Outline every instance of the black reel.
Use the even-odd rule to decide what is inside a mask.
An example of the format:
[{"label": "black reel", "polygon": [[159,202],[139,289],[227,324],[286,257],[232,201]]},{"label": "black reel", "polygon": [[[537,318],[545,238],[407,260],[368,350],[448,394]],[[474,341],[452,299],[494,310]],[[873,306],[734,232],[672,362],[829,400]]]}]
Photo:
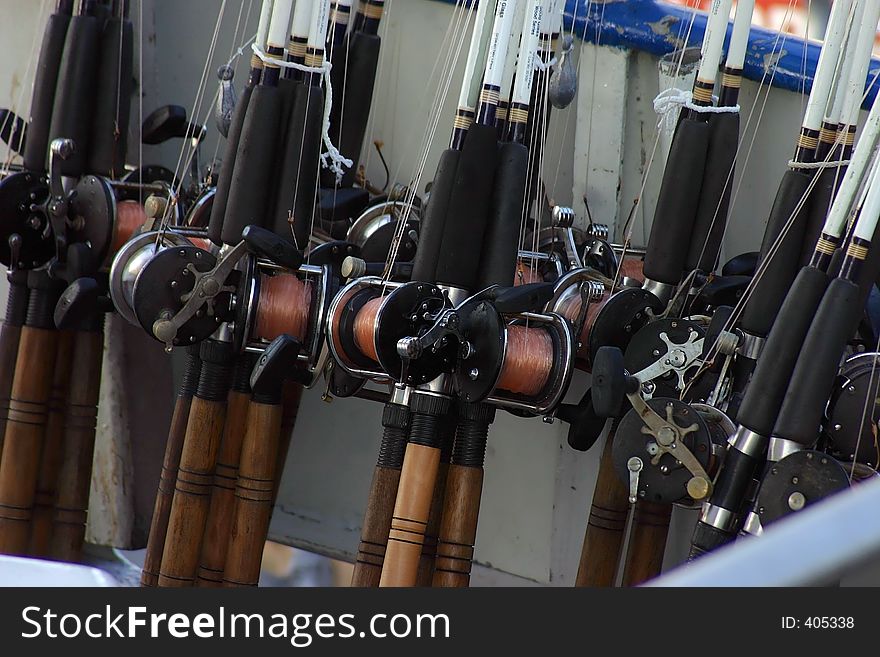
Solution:
[{"label": "black reel", "polygon": [[[694,504],[688,493],[688,483],[694,475],[670,453],[661,450],[655,437],[647,433],[647,427],[635,410],[630,410],[621,420],[615,433],[612,454],[615,471],[628,489],[631,475],[630,460],[636,458],[640,460],[637,493],[638,499],[659,503]],[[682,441],[711,478],[719,463],[716,455],[727,439],[727,433],[719,423],[707,420],[698,409],[674,398],[654,398],[645,402],[661,417],[671,419],[680,428],[694,428],[684,434]]]},{"label": "black reel", "polygon": [[[154,323],[160,319],[170,319],[184,307],[188,293],[192,291],[196,280],[192,268],[199,272],[208,272],[216,265],[216,258],[210,253],[193,246],[180,246],[159,251],[137,276],[132,294],[134,311],[141,326],[154,338]],[[188,321],[180,327],[173,342],[175,346],[193,344],[207,338],[215,332],[221,323],[232,317],[231,292],[221,292],[210,305],[205,305]]]},{"label": "black reel", "polygon": [[[705,334],[704,328],[696,322],[688,319],[666,318],[653,321],[645,325],[632,337],[625,351],[624,364],[627,370],[641,381],[643,397],[677,397],[698,368]],[[644,371],[645,376],[637,376]]]},{"label": "black reel", "polygon": [[[421,337],[434,325],[436,318],[450,305],[444,293],[436,285],[419,282],[411,282],[400,286],[391,292],[382,304],[376,317],[375,332],[375,345],[379,362],[383,369],[397,381],[404,372],[404,361],[396,349],[401,338]],[[442,374],[451,372],[455,363],[459,346],[458,340],[445,335],[439,343],[421,353],[417,358],[408,359],[404,382],[408,385],[418,385],[430,382]]]},{"label": "black reel", "polygon": [[810,450],[802,450],[789,455],[770,466],[762,481],[755,504],[755,508],[763,527],[781,518],[796,512],[849,486],[849,482],[846,470],[836,459],[822,452]]},{"label": "black reel", "polygon": [[[23,171],[8,176],[0,180],[0,214],[2,225],[0,244],[0,262],[8,268],[28,270],[38,268],[49,262],[56,254],[53,230],[44,208],[50,196],[48,181],[46,175]],[[11,246],[10,238],[16,235],[20,238],[11,240],[16,246]],[[12,262],[14,255],[16,262]]]},{"label": "black reel", "polygon": [[880,440],[878,436],[878,424],[880,417],[880,354],[869,353],[856,355],[848,359],[841,368],[837,384],[827,407],[823,432],[832,455],[844,461],[853,461],[876,470],[880,461]]},{"label": "black reel", "polygon": [[612,295],[605,303],[597,315],[589,332],[589,351],[591,363],[602,346],[612,346],[625,350],[633,336],[657,314],[663,310],[663,304],[651,293],[640,288],[626,288]]},{"label": "black reel", "polygon": [[70,231],[70,241],[89,244],[97,263],[104,262],[111,248],[116,210],[116,196],[113,188],[107,179],[92,175],[87,175],[80,179],[71,198],[68,212]]}]

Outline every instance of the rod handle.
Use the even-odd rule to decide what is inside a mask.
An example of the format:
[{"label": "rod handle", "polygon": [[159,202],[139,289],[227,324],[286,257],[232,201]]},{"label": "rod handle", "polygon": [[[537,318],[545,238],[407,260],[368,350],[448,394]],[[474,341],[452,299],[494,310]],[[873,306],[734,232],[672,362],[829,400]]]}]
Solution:
[{"label": "rod handle", "polygon": [[434,587],[465,587],[469,586],[475,544],[483,481],[483,468],[471,467],[453,464],[449,466],[437,552],[433,582]]},{"label": "rod handle", "polygon": [[50,552],[53,558],[65,561],[80,561],[85,536],[97,420],[97,407],[99,399],[103,354],[103,323],[97,331],[78,331],[74,333],[71,370],[71,383],[64,414],[64,454],[56,494],[53,533]]},{"label": "rod handle", "polygon": [[608,435],[599,465],[598,475],[589,514],[575,586],[584,587],[612,587],[614,583],[625,530],[628,510],[628,493],[615,472],[612,454],[614,429]]},{"label": "rod handle", "polygon": [[247,429],[242,446],[242,453],[235,491],[235,502],[222,585],[229,587],[257,586],[259,579],[263,548],[267,539],[272,509],[277,453],[281,426],[282,408],[281,404],[267,404],[251,401],[248,417]]}]

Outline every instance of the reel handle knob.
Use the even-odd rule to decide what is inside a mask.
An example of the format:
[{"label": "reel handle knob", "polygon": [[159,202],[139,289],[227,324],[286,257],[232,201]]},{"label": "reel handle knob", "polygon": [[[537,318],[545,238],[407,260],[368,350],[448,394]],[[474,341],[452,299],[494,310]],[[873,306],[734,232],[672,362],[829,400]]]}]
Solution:
[{"label": "reel handle knob", "polygon": [[255,225],[247,225],[242,232],[242,238],[252,252],[257,255],[265,257],[277,264],[293,270],[298,270],[303,261],[302,252],[286,240],[281,238],[273,232]]}]

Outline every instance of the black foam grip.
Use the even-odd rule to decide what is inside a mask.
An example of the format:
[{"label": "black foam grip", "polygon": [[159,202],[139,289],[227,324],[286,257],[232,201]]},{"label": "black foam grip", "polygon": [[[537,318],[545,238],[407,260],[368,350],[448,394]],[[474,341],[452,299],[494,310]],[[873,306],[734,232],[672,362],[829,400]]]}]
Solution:
[{"label": "black foam grip", "polygon": [[496,172],[491,207],[484,240],[478,280],[477,290],[484,289],[492,285],[508,286],[513,284],[515,275],[520,233],[520,225],[522,221],[528,172],[529,152],[524,145],[510,142],[503,144],[499,150],[498,167]]},{"label": "black foam grip", "polygon": [[746,454],[730,446],[727,452],[709,502],[715,506],[724,508],[736,514],[742,509],[752,482],[756,478],[759,469],[764,460],[764,455],[755,456]]},{"label": "black foam grip", "polygon": [[700,198],[701,185],[709,141],[709,124],[685,117],[679,124],[669,154],[654,215],[644,263],[644,274],[648,279],[676,286],[680,281],[691,242],[691,235]]},{"label": "black foam grip", "polygon": [[430,196],[425,213],[420,222],[418,247],[413,263],[412,280],[426,282],[435,281],[437,263],[439,256],[452,189],[454,184],[461,152],[449,148],[441,154],[431,188]]},{"label": "black foam grip", "polygon": [[709,119],[710,137],[698,207],[685,268],[687,272],[697,269],[706,272],[714,271],[718,260],[727,220],[739,137],[740,122],[738,113],[712,114]]},{"label": "black foam grip", "polygon": [[492,188],[498,160],[497,132],[494,126],[475,124],[470,127],[465,139],[451,192],[441,247],[436,269],[436,282],[473,291],[476,284],[481,252],[488,219]]},{"label": "black foam grip", "polygon": [[246,87],[237,100],[235,110],[229,130],[220,173],[214,197],[208,229],[208,237],[216,244],[222,244],[221,237],[223,222],[226,211],[235,162],[242,129],[253,87]]},{"label": "black foam grip", "polygon": [[812,445],[818,437],[821,419],[837,375],[839,365],[848,341],[852,336],[861,314],[859,286],[851,281],[838,278],[830,283],[805,339],[773,431],[773,435],[808,446]]},{"label": "black foam grip", "polygon": [[810,210],[806,221],[800,258],[800,264],[804,265],[809,263],[813,255],[815,247],[823,228],[833,200],[837,181],[841,179],[843,174],[839,172],[837,168],[828,168],[820,170],[818,180],[810,194]]},{"label": "black foam grip", "polygon": [[59,70],[67,32],[71,17],[65,14],[57,13],[50,15],[44,34],[36,70],[30,113],[27,130],[27,140],[23,155],[25,168],[36,171],[44,170],[48,151],[49,135]]},{"label": "black foam grip", "polygon": [[[60,64],[49,135],[49,143],[56,138],[68,138],[74,140],[75,150],[61,165],[62,174],[68,176],[78,176],[84,173],[91,145],[92,118],[94,113],[99,58],[100,25],[98,19],[90,16],[76,16],[71,19],[67,32],[64,50]],[[45,155],[48,165],[48,150]]]},{"label": "black foam grip", "polygon": [[737,419],[740,424],[761,435],[769,436],[773,428],[787,387],[815,312],[828,285],[827,275],[816,268],[805,267],[799,273],[781,307],[778,320],[770,332],[739,409]]},{"label": "black foam grip", "polygon": [[105,23],[100,42],[100,61],[98,71],[95,111],[92,117],[92,139],[88,163],[88,172],[115,177],[123,171],[127,147],[132,87],[133,26],[131,22],[113,18]]},{"label": "black foam grip", "polygon": [[283,147],[283,156],[276,189],[275,210],[270,228],[278,235],[291,240],[291,230],[288,216],[292,211],[295,242],[300,248],[304,248],[308,240],[316,198],[324,103],[322,91],[316,87],[300,83],[295,91],[287,132],[287,138]]},{"label": "black foam grip", "polygon": [[356,174],[366,132],[371,107],[380,52],[381,40],[379,36],[356,31],[350,38],[348,62],[342,99],[338,142],[334,144],[344,156],[352,160],[352,165],[342,177],[341,186],[348,187],[354,184]]},{"label": "black foam grip", "polygon": [[262,85],[254,88],[248,106],[239,141],[221,234],[222,241],[228,245],[240,242],[243,229],[249,225],[265,226],[269,202],[269,195],[274,166],[282,99],[278,88]]},{"label": "black foam grip", "polygon": [[800,267],[800,258],[809,207],[809,199],[804,203],[773,257],[767,262],[768,253],[782,232],[805,193],[810,182],[811,174],[796,170],[787,170],[782,179],[765,230],[759,257],[759,272],[763,267],[763,273],[754,288],[743,310],[740,321],[740,327],[750,333],[763,337],[768,335],[783,301]]}]

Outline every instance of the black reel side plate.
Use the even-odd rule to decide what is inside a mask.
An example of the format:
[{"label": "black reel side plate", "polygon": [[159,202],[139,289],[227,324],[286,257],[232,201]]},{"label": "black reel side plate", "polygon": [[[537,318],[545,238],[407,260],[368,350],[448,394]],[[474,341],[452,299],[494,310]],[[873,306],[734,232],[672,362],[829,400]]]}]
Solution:
[{"label": "black reel side plate", "polygon": [[32,206],[44,204],[49,196],[48,180],[45,175],[24,171],[7,176],[0,181],[0,221],[2,221],[2,238],[0,242],[0,262],[8,268],[12,264],[9,238],[16,233],[21,237],[18,263],[14,263],[16,268],[26,270],[39,268],[51,260],[55,254],[55,245],[47,216],[40,210],[32,211]]},{"label": "black reel side plate", "polygon": [[628,288],[619,291],[610,297],[598,314],[589,334],[589,350],[591,362],[601,346],[615,346],[625,351],[628,344],[637,331],[651,320],[653,315],[663,311],[663,305],[653,294],[640,288]]},{"label": "black reel side plate", "polygon": [[[675,503],[688,501],[687,484],[693,475],[669,453],[662,454],[656,466],[651,463],[653,456],[649,450],[651,444],[655,443],[655,438],[640,431],[645,425],[635,410],[630,410],[620,422],[614,435],[612,458],[617,475],[628,489],[629,485],[629,472],[627,463],[631,457],[639,457],[644,464],[639,475],[638,497],[646,501],[660,503]],[[713,449],[712,435],[705,421],[697,411],[683,402],[670,398],[654,398],[646,402],[656,413],[665,419],[667,403],[673,405],[673,418],[678,427],[687,427],[695,423],[699,426],[696,431],[686,434],[683,441],[704,468],[709,472]]]},{"label": "black reel side plate", "polygon": [[[181,296],[191,291],[196,280],[187,267],[190,263],[200,272],[210,271],[217,262],[213,255],[196,247],[184,246],[166,249],[157,253],[138,275],[133,290],[133,307],[139,323],[153,338],[153,325],[158,318],[174,316],[184,305]],[[205,339],[214,333],[224,318],[221,310],[229,307],[229,293],[223,293],[214,299],[217,316],[210,315],[204,305],[195,316],[180,328],[174,342],[175,346],[193,344]]]},{"label": "black reel side plate", "polygon": [[849,486],[847,472],[837,460],[825,453],[811,450],[803,450],[789,455],[772,465],[763,479],[755,505],[763,527],[779,519],[799,510]]}]

